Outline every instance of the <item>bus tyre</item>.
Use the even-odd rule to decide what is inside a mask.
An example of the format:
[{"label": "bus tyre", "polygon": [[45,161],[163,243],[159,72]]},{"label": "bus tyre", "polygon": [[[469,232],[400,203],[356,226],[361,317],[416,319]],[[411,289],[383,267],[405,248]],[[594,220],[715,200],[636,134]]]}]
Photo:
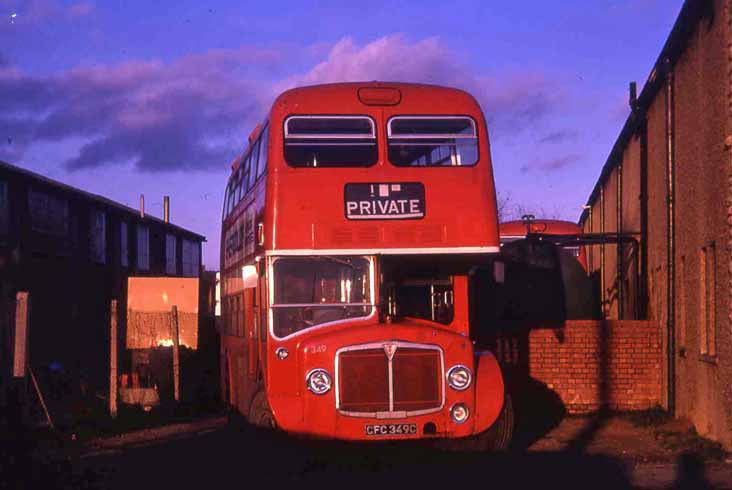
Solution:
[{"label": "bus tyre", "polygon": [[257,427],[271,429],[276,428],[276,424],[270,407],[268,403],[266,394],[264,390],[260,390],[255,395],[250,406],[248,418],[249,423]]},{"label": "bus tyre", "polygon": [[489,429],[475,437],[479,451],[503,451],[507,450],[512,438],[514,426],[514,412],[510,395],[506,392],[503,407],[497,419]]}]

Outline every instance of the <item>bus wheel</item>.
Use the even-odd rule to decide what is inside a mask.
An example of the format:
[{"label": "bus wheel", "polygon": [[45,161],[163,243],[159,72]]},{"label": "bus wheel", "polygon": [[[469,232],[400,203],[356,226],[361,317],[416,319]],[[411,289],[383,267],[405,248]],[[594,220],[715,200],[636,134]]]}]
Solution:
[{"label": "bus wheel", "polygon": [[271,410],[268,403],[265,391],[259,390],[255,395],[250,406],[248,417],[248,421],[253,425],[257,427],[272,429],[276,428],[276,424]]},{"label": "bus wheel", "polygon": [[474,437],[478,447],[481,451],[502,451],[507,450],[512,438],[514,426],[514,412],[510,395],[506,393],[502,410],[497,419],[489,429]]}]

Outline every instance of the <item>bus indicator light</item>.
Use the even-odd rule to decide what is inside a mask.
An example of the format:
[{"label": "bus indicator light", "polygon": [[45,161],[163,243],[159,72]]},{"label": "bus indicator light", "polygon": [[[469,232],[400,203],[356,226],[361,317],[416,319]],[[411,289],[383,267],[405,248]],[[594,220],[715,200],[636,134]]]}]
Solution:
[{"label": "bus indicator light", "polygon": [[359,99],[363,104],[373,106],[387,106],[396,105],[400,103],[402,96],[401,91],[395,88],[379,87],[366,87],[358,89],[358,95]]}]

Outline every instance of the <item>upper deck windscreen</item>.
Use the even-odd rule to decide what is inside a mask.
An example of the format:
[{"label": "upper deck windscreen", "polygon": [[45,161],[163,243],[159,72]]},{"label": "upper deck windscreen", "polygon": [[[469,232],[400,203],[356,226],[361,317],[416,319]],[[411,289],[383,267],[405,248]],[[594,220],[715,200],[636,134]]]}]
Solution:
[{"label": "upper deck windscreen", "polygon": [[472,118],[463,116],[444,117],[426,116],[395,116],[388,121],[388,151],[389,159],[394,165],[411,167],[418,166],[474,166],[478,161],[478,140],[475,122]]},{"label": "upper deck windscreen", "polygon": [[376,163],[378,156],[374,121],[366,116],[291,116],[285,120],[285,129],[284,154],[286,162],[293,167],[367,167]]}]

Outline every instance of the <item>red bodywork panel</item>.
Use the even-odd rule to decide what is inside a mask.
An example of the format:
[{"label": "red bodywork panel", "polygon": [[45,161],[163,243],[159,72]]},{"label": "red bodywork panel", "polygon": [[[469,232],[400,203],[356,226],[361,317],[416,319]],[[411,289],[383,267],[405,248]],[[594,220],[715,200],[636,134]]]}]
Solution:
[{"label": "red bodywork panel", "polygon": [[[405,84],[363,84],[353,83],[300,88],[287,91],[278,97],[272,107],[270,121],[270,159],[265,220],[266,249],[275,253],[290,250],[314,250],[375,249],[494,247],[499,247],[495,194],[488,139],[484,118],[479,106],[473,97],[463,91],[441,87]],[[284,162],[283,122],[286,117],[301,114],[353,114],[370,116],[376,123],[379,158],[373,166],[362,168],[294,168]],[[398,167],[387,161],[386,122],[393,115],[468,115],[477,123],[479,143],[479,162],[473,167]],[[424,219],[411,221],[391,220],[361,222],[347,221],[344,215],[344,184],[359,183],[385,183],[420,182],[425,186],[426,215]],[[397,87],[402,95],[400,104],[392,106],[369,106],[359,101],[358,88],[365,87]]]},{"label": "red bodywork panel", "polygon": [[[380,324],[368,320],[341,327],[324,328],[321,332],[311,331],[284,341],[272,342],[268,349],[270,368],[267,373],[269,402],[279,426],[286,431],[316,436],[355,440],[365,439],[365,424],[417,423],[418,434],[399,438],[421,438],[424,424],[430,422],[435,424],[437,437],[464,437],[483,431],[495,421],[503,403],[503,379],[495,358],[489,353],[483,353],[477,363],[470,340],[440,325],[425,321],[407,320],[393,324]],[[336,353],[341,347],[376,344],[386,341],[402,342],[439,347],[442,353],[443,372],[458,364],[469,367],[475,374],[475,380],[469,389],[459,392],[450,388],[440,379],[440,398],[444,395],[444,403],[440,403],[439,409],[427,414],[405,417],[387,418],[344,415],[335,409],[337,390],[333,389],[324,395],[315,395],[307,390],[305,382],[307,373],[314,368],[324,368],[336,378],[336,383],[342,382],[336,373]],[[466,403],[474,415],[463,425],[452,423],[449,414],[449,407],[458,402]],[[274,351],[279,347],[286,347],[291,354],[284,360],[278,359]],[[380,372],[375,371],[370,374],[376,378]],[[348,406],[343,411],[352,411]]]},{"label": "red bodywork panel", "polygon": [[[531,233],[541,233],[561,235],[573,235],[580,234],[584,231],[576,223],[568,221],[540,219],[531,221],[529,225],[529,229]],[[527,223],[518,220],[499,223],[499,233],[501,238],[508,237],[525,237],[527,233]],[[580,245],[577,259],[580,263],[586,272],[588,269],[586,247]]]}]

